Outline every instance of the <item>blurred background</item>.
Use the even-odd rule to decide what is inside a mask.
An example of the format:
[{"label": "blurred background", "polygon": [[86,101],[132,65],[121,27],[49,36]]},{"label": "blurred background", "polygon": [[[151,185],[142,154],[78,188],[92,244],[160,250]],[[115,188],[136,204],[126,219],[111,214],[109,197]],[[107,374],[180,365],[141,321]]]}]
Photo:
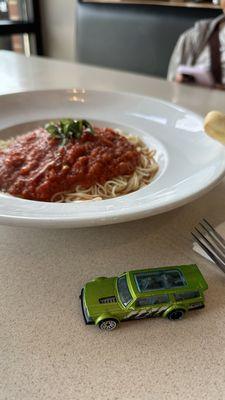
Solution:
[{"label": "blurred background", "polygon": [[166,77],[169,60],[173,49],[180,34],[192,26],[197,20],[217,17],[221,12],[218,0],[209,1],[155,0],[8,0],[0,0],[0,49],[12,50],[29,56],[34,54],[69,61],[74,61],[161,77]]}]

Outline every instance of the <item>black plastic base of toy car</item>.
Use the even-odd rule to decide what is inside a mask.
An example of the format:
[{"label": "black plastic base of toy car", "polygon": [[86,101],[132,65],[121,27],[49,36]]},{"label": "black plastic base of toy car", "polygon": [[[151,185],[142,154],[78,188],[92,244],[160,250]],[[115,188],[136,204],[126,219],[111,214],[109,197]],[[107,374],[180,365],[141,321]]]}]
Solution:
[{"label": "black plastic base of toy car", "polygon": [[188,311],[193,311],[205,308],[205,305],[203,304],[196,306],[192,308],[189,308]]},{"label": "black plastic base of toy car", "polygon": [[93,320],[89,320],[86,315],[83,302],[83,298],[84,288],[83,290],[82,288],[81,293],[79,297],[81,301],[81,305],[83,317],[86,325],[93,325],[94,323],[94,321]]}]

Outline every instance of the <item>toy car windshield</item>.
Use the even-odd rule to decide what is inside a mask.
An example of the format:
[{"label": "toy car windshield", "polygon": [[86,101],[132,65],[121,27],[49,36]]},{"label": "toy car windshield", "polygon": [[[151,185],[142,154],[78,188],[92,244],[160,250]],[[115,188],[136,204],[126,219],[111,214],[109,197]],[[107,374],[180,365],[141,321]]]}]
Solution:
[{"label": "toy car windshield", "polygon": [[127,306],[131,301],[133,299],[128,286],[127,281],[126,275],[122,275],[121,277],[118,277],[117,282],[118,293],[121,301],[124,306]]}]

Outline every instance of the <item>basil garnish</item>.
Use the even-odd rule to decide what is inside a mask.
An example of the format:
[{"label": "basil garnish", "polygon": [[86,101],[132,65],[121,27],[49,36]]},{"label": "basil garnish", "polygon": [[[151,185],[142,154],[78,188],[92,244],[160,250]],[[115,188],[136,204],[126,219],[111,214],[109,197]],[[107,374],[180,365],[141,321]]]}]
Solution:
[{"label": "basil garnish", "polygon": [[61,145],[65,145],[68,141],[68,140],[73,138],[80,139],[84,132],[84,130],[90,134],[94,134],[94,130],[91,124],[86,120],[74,120],[69,118],[65,118],[60,120],[57,122],[52,121],[45,125],[45,128],[52,137],[59,139],[61,139]]}]

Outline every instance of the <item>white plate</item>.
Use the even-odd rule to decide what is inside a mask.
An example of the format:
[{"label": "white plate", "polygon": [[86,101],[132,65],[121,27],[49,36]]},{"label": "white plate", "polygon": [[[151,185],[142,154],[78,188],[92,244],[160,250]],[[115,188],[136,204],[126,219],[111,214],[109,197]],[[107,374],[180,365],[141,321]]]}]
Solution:
[{"label": "white plate", "polygon": [[153,98],[123,93],[106,92],[70,89],[64,90],[29,92],[0,96],[0,137],[5,138],[29,131],[41,121],[64,117],[83,118],[93,121],[100,125],[120,128],[129,133],[140,136],[148,146],[157,150],[156,158],[160,167],[159,171],[152,183],[139,191],[115,199],[65,204],[29,201],[6,195],[0,193],[0,223],[18,225],[54,227],[75,227],[111,224],[146,217],[167,211],[189,202],[199,196],[212,187],[223,177],[225,169],[225,152],[224,147],[206,136],[202,130],[202,118],[196,114],[172,104]]}]

